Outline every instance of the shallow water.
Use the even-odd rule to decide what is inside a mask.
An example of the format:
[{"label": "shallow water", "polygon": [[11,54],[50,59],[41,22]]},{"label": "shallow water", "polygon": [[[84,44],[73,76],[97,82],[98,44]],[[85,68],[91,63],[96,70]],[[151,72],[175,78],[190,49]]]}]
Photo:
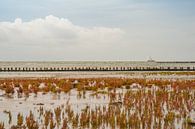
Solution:
[{"label": "shallow water", "polygon": [[[19,97],[18,94],[14,93],[11,97],[8,97],[4,95],[4,91],[0,91],[0,121],[5,123],[5,128],[9,128],[11,127],[9,123],[8,122],[8,115],[4,113],[5,110],[11,112],[12,114],[12,119],[11,123],[12,125],[17,123],[17,115],[18,113],[22,113],[24,117],[24,118],[28,115],[30,110],[33,111],[33,115],[34,113],[36,119],[40,121],[43,119],[39,117],[39,111],[38,111],[41,106],[45,110],[52,110],[57,107],[64,105],[65,105],[65,108],[68,101],[70,105],[75,113],[81,113],[82,109],[86,108],[87,105],[91,108],[89,109],[94,109],[97,107],[101,106],[105,106],[107,107],[109,105],[110,99],[107,94],[99,94],[96,96],[92,96],[92,94],[96,92],[88,91],[86,91],[85,97],[78,98],[78,92],[76,89],[72,89],[69,93],[56,93],[58,94],[50,93],[44,94],[39,92],[37,95],[32,93],[27,97],[25,97],[25,95]],[[150,90],[153,91],[155,97],[155,92],[159,90],[159,87],[154,85],[150,88],[146,87],[145,88],[140,85],[136,84],[132,84],[129,89],[125,89],[125,87],[115,89],[117,94],[123,93],[123,94],[130,90],[131,91],[133,92],[146,91],[146,92]],[[176,118],[174,122],[174,128],[179,129],[183,127],[182,125],[185,120],[183,118],[179,119]],[[168,109],[167,108],[166,103],[163,105],[164,115],[168,113]],[[166,90],[170,92],[173,90],[170,86],[167,86]],[[164,127],[164,122],[162,122],[162,124],[161,128],[163,129]],[[136,107],[131,110],[133,111],[136,110]],[[108,91],[107,87],[104,91]],[[194,91],[190,91],[193,93],[194,95]],[[108,125],[106,128],[110,128]],[[125,107],[120,107],[123,108]]]},{"label": "shallow water", "polygon": [[[69,93],[56,93],[58,94],[50,93],[44,94],[40,92],[36,95],[32,93],[27,97],[25,95],[18,97],[18,94],[16,92],[10,97],[4,95],[4,91],[0,91],[0,121],[5,123],[6,128],[10,128],[12,125],[17,123],[17,117],[18,113],[22,113],[24,115],[24,119],[28,115],[31,109],[36,118],[39,122],[44,118],[39,118],[40,111],[38,111],[41,106],[45,110],[54,110],[54,108],[64,105],[66,105],[68,101],[75,113],[80,113],[86,106],[90,106],[91,109],[94,109],[99,106],[104,106],[108,107],[110,100],[107,94],[102,94],[95,96],[90,96],[95,92],[87,91],[85,97],[78,98],[78,93],[76,89],[72,89]],[[0,79],[7,78],[47,78],[51,77],[56,78],[102,78],[106,77],[125,78],[129,78],[160,79],[167,79],[174,80],[178,79],[183,80],[191,80],[195,79],[195,75],[177,75],[173,74],[169,75],[155,74],[156,75],[148,74],[151,72],[4,72],[0,74]],[[150,88],[140,86],[136,84],[132,84],[129,90],[134,92],[143,91],[147,91],[149,90],[156,91],[160,88],[154,85]],[[179,129],[183,128],[183,123],[187,120],[183,118],[174,120],[174,128]],[[9,123],[8,114],[4,113],[5,110],[12,112],[12,121],[10,125]],[[126,93],[127,89],[123,88],[116,89],[116,93]],[[168,110],[165,103],[164,108],[164,115],[168,113]],[[170,93],[173,89],[167,85],[167,89]],[[162,122],[162,129],[164,128],[164,122]],[[195,91],[190,91],[193,95]],[[106,126],[107,129],[112,127]],[[185,90],[188,91],[189,93],[189,88]],[[107,91],[109,89],[103,89]],[[195,96],[191,96],[192,99]],[[121,107],[122,110],[125,107]],[[174,112],[179,112],[178,110]],[[142,124],[141,127],[142,129]]]},{"label": "shallow water", "polygon": [[40,62],[42,61],[36,62],[37,61],[32,62],[26,61],[27,62],[21,61],[6,62],[1,61],[0,63],[0,67],[62,67],[71,66],[76,67],[74,66],[81,67],[101,67],[99,66],[106,67],[113,66],[124,67],[122,66],[131,67],[167,67],[194,67],[195,65],[195,63],[161,63],[155,62],[137,61],[55,61],[50,61]]},{"label": "shallow water", "polygon": [[[8,122],[8,115],[4,113],[5,109],[6,111],[10,111],[12,114],[12,125],[17,123],[17,117],[18,113],[22,113],[24,116],[24,118],[28,115],[30,110],[34,112],[32,113],[37,117],[34,117],[38,119],[39,114],[40,113],[36,111],[41,107],[42,107],[46,110],[52,110],[57,107],[62,105],[66,105],[67,101],[69,101],[69,103],[72,107],[74,111],[74,112],[78,112],[78,113],[87,106],[90,106],[91,108],[95,108],[95,106],[104,105],[108,105],[109,101],[107,96],[99,96],[98,98],[94,97],[91,96],[92,92],[87,92],[85,98],[77,98],[78,92],[74,89],[69,92],[71,93],[63,93],[57,94],[49,93],[45,94],[39,93],[36,95],[32,93],[27,97],[24,96],[24,95],[20,98],[19,99],[16,93],[15,95],[14,93],[13,98],[3,96],[4,92],[5,91],[0,91],[0,96],[1,94],[0,101],[0,122],[4,122],[7,128],[9,128],[11,127]],[[44,104],[40,106],[39,104]]]},{"label": "shallow water", "polygon": [[195,79],[195,75],[178,75],[172,74],[168,75],[158,74],[158,73],[154,75],[150,74],[152,75],[148,74],[152,72],[123,72],[117,71],[119,72],[0,72],[0,79],[5,78],[51,78],[49,77],[56,78],[102,78],[106,77],[123,78],[139,78],[154,79],[158,79],[162,78],[163,79]]}]

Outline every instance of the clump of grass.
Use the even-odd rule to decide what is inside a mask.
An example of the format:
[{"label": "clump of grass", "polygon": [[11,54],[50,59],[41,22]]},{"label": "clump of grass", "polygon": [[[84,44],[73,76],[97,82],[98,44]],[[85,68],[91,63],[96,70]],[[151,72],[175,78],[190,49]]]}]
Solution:
[{"label": "clump of grass", "polygon": [[33,114],[31,110],[30,112],[30,115],[26,117],[26,125],[28,129],[38,129],[39,128],[39,124],[38,123],[35,119]]},{"label": "clump of grass", "polygon": [[13,94],[14,93],[14,89],[13,86],[8,85],[7,87],[6,85],[5,92],[7,94]]},{"label": "clump of grass", "polygon": [[51,111],[45,111],[44,118],[44,124],[45,128],[47,128],[49,124],[49,120],[52,118],[52,114]]},{"label": "clump of grass", "polygon": [[66,117],[63,121],[62,129],[68,129],[68,121]]},{"label": "clump of grass", "polygon": [[57,125],[59,126],[61,119],[61,107],[58,107],[54,109],[55,117],[56,117]]},{"label": "clump of grass", "polygon": [[50,120],[50,126],[49,124],[50,128],[50,129],[54,129],[56,127],[56,123],[54,121],[52,117]]},{"label": "clump of grass", "polygon": [[0,129],[5,129],[4,124],[3,122],[0,122]]},{"label": "clump of grass", "polygon": [[19,127],[23,125],[23,115],[19,113],[17,117],[17,124]]},{"label": "clump of grass", "polygon": [[173,112],[168,112],[166,116],[165,117],[165,123],[172,124],[173,124],[175,117],[175,113]]}]

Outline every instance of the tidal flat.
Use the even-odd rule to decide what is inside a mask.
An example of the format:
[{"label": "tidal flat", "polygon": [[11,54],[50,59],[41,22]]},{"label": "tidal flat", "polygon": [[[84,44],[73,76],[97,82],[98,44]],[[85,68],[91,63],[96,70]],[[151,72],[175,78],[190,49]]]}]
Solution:
[{"label": "tidal flat", "polygon": [[[184,73],[177,74],[179,73],[151,73],[137,74],[140,76],[133,76],[134,74],[128,74],[132,78],[124,76],[106,76],[100,77],[100,75],[93,77],[72,77],[59,78],[53,77],[45,77],[41,78],[37,77],[31,78],[17,77],[19,78],[0,78],[0,129],[9,128],[16,129],[20,128],[29,129],[69,129],[76,128],[90,129],[94,128],[101,129],[111,129],[115,128],[126,129],[126,128],[133,129],[141,128],[139,129],[155,129],[174,128],[178,129],[187,128],[193,128],[193,124],[195,116],[195,80],[192,76],[194,75]],[[158,77],[160,76],[167,76],[165,77]],[[152,76],[157,76],[156,78]]]}]

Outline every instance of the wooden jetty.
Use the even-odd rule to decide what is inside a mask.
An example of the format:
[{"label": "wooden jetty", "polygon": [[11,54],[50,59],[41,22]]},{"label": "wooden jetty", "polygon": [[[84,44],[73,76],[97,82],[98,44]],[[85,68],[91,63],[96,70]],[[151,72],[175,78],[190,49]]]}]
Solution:
[{"label": "wooden jetty", "polygon": [[0,67],[0,72],[58,72],[75,71],[195,71],[195,67],[116,67],[118,66],[114,67],[115,66],[111,67]]}]

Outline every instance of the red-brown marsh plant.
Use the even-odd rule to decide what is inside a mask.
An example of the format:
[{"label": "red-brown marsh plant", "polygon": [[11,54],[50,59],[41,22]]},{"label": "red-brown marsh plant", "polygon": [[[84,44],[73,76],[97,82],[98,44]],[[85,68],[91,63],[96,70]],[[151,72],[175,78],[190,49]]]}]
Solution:
[{"label": "red-brown marsh plant", "polygon": [[33,115],[32,111],[30,111],[30,115],[26,117],[26,125],[28,129],[38,129],[39,127],[38,122],[34,119],[34,115]]},{"label": "red-brown marsh plant", "polygon": [[52,114],[51,111],[45,111],[44,118],[44,124],[45,128],[47,128],[49,124],[49,120],[52,118]]},{"label": "red-brown marsh plant", "polygon": [[19,113],[17,117],[17,124],[19,127],[23,125],[23,115]]},{"label": "red-brown marsh plant", "polygon": [[52,117],[50,120],[50,129],[54,129],[56,127],[56,123],[54,121]]},{"label": "red-brown marsh plant", "polygon": [[0,129],[5,129],[4,124],[3,122],[0,122]]},{"label": "red-brown marsh plant", "polygon": [[68,121],[66,117],[63,121],[62,129],[68,129]]},{"label": "red-brown marsh plant", "polygon": [[54,109],[55,117],[56,117],[57,125],[59,126],[61,119],[61,107],[58,107]]},{"label": "red-brown marsh plant", "polygon": [[14,89],[13,86],[9,85],[7,87],[6,85],[5,92],[7,94],[13,94],[14,93]]}]

